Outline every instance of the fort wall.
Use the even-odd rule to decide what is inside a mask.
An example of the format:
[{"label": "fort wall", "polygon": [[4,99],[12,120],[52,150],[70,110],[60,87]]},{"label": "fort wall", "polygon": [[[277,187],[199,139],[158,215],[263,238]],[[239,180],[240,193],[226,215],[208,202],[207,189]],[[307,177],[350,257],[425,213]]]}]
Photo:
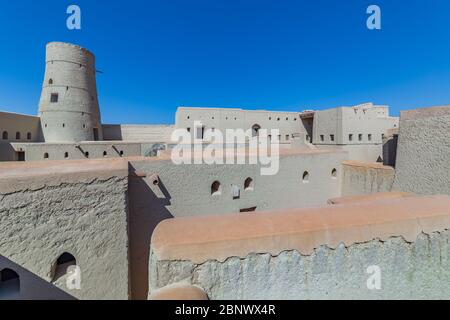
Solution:
[{"label": "fort wall", "polygon": [[395,171],[392,167],[384,165],[380,163],[372,163],[349,160],[342,163],[342,196],[346,196],[370,194],[374,193],[391,191],[394,178]]},{"label": "fort wall", "polygon": [[[4,163],[0,169],[0,252],[5,258],[27,270],[45,282],[52,284],[75,298],[86,299],[129,299],[128,266],[128,228],[127,224],[128,202],[128,166],[126,161],[118,160],[62,161],[22,163]],[[81,271],[81,289],[69,290],[66,284],[67,275],[58,262],[65,252],[70,254],[75,260]],[[25,299],[28,295],[26,288],[33,286],[26,277],[20,279]]]},{"label": "fort wall", "polygon": [[420,194],[450,194],[450,133],[449,129],[450,123],[450,106],[445,106],[403,111],[401,112],[395,176],[394,189],[408,192],[412,192]]},{"label": "fort wall", "polygon": [[[280,157],[280,169],[277,175],[263,177],[260,173],[260,165],[174,165],[169,158],[165,161],[163,156],[155,159],[131,160],[129,189],[130,199],[130,246],[131,272],[135,298],[146,299],[148,292],[148,262],[150,237],[157,224],[164,219],[227,213],[232,212],[238,213],[242,210],[253,211],[257,215],[261,211],[284,208],[305,207],[324,205],[330,197],[340,196],[341,190],[341,163],[348,156],[343,152],[330,152],[305,150],[284,150]],[[212,186],[215,181],[220,183],[219,192],[212,195]],[[233,197],[232,185],[239,187],[239,197]],[[309,173],[308,181],[303,181],[304,171]],[[253,180],[247,189],[245,182],[249,178]],[[332,169],[336,169],[335,176]]]},{"label": "fort wall", "polygon": [[[450,261],[449,229],[450,225],[450,197],[444,196],[399,198],[300,210],[275,211],[256,215],[228,215],[172,219],[164,221],[157,227],[152,237],[150,265],[150,281],[151,291],[171,285],[193,285],[203,289],[210,299],[431,299],[450,299],[450,289],[447,284],[450,279],[450,269],[446,267]],[[379,291],[370,279],[378,271],[380,287]]]}]

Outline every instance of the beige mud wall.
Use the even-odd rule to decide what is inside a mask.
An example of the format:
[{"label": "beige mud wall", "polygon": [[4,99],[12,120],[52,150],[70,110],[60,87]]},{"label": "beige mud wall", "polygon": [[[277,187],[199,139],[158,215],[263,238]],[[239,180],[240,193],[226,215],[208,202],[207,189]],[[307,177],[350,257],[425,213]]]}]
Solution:
[{"label": "beige mud wall", "polygon": [[[4,163],[0,165],[0,254],[50,284],[53,278],[53,266],[60,255],[65,252],[72,254],[81,270],[81,290],[68,290],[64,277],[54,283],[58,288],[79,299],[127,299],[129,295],[128,270],[127,198],[128,168],[126,160],[111,160],[62,161],[23,163]],[[25,289],[28,279],[22,279]]]},{"label": "beige mud wall", "polygon": [[104,140],[116,140],[128,141],[163,142],[170,141],[171,136],[174,126],[170,125],[128,125],[102,124],[103,132],[103,136]]},{"label": "beige mud wall", "polygon": [[[161,221],[167,218],[219,214],[234,212],[238,213],[241,209],[256,207],[256,215],[260,211],[284,208],[307,207],[325,204],[329,198],[339,196],[341,184],[341,164],[347,155],[343,152],[312,152],[308,150],[298,152],[286,150],[284,155],[280,156],[280,169],[277,175],[261,177],[259,165],[174,165],[170,159],[162,160],[157,158],[138,161],[130,161],[131,174],[129,191],[130,197],[130,213],[131,269],[133,294],[134,298],[146,299],[148,292],[148,263],[150,239],[154,228]],[[219,181],[221,185],[221,195],[211,196],[211,186],[214,181]],[[240,199],[233,199],[231,192],[231,185],[237,185],[240,189]],[[253,190],[244,190],[244,181],[249,177],[253,179]],[[304,171],[308,171],[310,175],[309,182],[303,184],[302,177]],[[159,178],[159,185],[152,184],[156,173]],[[331,173],[334,168],[338,170],[335,178]]]},{"label": "beige mud wall", "polygon": [[396,174],[394,184],[394,189],[402,191],[418,193],[419,194],[450,194],[450,106],[440,107],[426,108],[401,112],[399,136],[397,152],[396,169]]},{"label": "beige mud wall", "polygon": [[[450,231],[450,198],[446,196],[434,196],[426,198],[413,197],[343,205],[336,205],[325,208],[281,211],[242,216],[232,215],[173,219],[162,222],[157,228],[152,239],[152,251],[149,268],[151,291],[173,284],[198,286],[204,290],[210,299],[450,299]],[[375,274],[380,276],[379,288],[366,285]]]},{"label": "beige mud wall", "polygon": [[390,191],[392,187],[394,176],[394,169],[389,166],[385,166],[380,163],[372,163],[353,161],[344,161],[342,165],[342,196],[362,195],[367,194]]}]

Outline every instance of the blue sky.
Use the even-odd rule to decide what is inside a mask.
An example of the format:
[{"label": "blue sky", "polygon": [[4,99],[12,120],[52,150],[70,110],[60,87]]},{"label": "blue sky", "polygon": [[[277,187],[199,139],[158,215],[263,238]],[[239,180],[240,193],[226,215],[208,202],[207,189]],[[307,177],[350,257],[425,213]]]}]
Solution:
[{"label": "blue sky", "polygon": [[[426,106],[450,104],[450,0],[371,1],[357,0],[275,0],[158,0],[114,0],[108,1],[66,0],[0,0],[0,109],[22,113],[36,114],[45,64],[45,44],[50,41],[66,41],[81,45],[93,51],[97,58],[97,69],[104,72],[97,77],[103,123],[173,123],[176,106],[240,107],[244,108],[295,111],[371,102],[390,105],[392,114],[398,114],[400,110]],[[380,5],[382,12],[382,28],[379,32],[366,29],[366,8],[371,4]],[[82,13],[82,30],[71,31],[66,28],[66,8],[71,4],[80,5]]]}]

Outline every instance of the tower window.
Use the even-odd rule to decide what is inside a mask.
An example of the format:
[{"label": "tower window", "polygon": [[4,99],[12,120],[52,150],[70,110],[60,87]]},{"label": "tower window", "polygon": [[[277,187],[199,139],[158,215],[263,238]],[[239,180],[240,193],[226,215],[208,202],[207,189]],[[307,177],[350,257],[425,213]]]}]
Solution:
[{"label": "tower window", "polygon": [[322,141],[323,143],[324,139],[324,135],[320,135],[320,141]]},{"label": "tower window", "polygon": [[52,93],[50,98],[50,102],[53,103],[57,103],[58,101],[59,96],[58,93]]},{"label": "tower window", "polygon": [[372,134],[368,134],[368,140],[371,141],[372,141]]},{"label": "tower window", "polygon": [[68,158],[69,157],[69,153],[67,152],[64,153],[64,158]]},{"label": "tower window", "polygon": [[363,137],[363,135],[361,134],[358,135],[358,140],[361,141],[362,141]]},{"label": "tower window", "polygon": [[44,153],[44,159],[48,159],[49,158],[49,154],[48,153]]},{"label": "tower window", "polygon": [[8,138],[8,132],[6,131],[4,131],[2,135],[2,139],[5,140],[9,139]]},{"label": "tower window", "polygon": [[332,134],[330,135],[330,139],[333,143],[335,138],[334,134]]},{"label": "tower window", "polygon": [[28,132],[27,135],[27,140],[31,140],[32,139],[32,135],[31,132]]},{"label": "tower window", "polygon": [[349,134],[349,141],[353,141],[353,134]]},{"label": "tower window", "polygon": [[16,140],[20,140],[21,139],[21,135],[20,132],[16,132]]},{"label": "tower window", "polygon": [[53,79],[50,78],[48,82],[49,85],[52,85],[53,83]]}]

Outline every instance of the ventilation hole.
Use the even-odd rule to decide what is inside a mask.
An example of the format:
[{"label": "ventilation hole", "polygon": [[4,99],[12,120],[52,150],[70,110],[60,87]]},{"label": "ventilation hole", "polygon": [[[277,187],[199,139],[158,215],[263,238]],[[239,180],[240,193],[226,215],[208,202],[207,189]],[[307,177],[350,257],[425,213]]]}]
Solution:
[{"label": "ventilation hole", "polygon": [[244,190],[253,190],[253,179],[249,177],[245,180],[244,185]]},{"label": "ventilation hole", "polygon": [[61,255],[58,258],[55,263],[53,267],[53,281],[55,281],[67,274],[68,270],[70,266],[76,266],[76,260],[74,256],[71,254],[66,252]]},{"label": "ventilation hole", "polygon": [[221,191],[221,186],[219,181],[215,181],[211,186],[211,195],[220,195]]},{"label": "ventilation hole", "polygon": [[309,181],[309,174],[306,170],[303,174],[303,183],[308,183]]},{"label": "ventilation hole", "polygon": [[334,177],[336,180],[337,176],[337,169],[335,168],[333,168],[331,174],[333,179]]}]

